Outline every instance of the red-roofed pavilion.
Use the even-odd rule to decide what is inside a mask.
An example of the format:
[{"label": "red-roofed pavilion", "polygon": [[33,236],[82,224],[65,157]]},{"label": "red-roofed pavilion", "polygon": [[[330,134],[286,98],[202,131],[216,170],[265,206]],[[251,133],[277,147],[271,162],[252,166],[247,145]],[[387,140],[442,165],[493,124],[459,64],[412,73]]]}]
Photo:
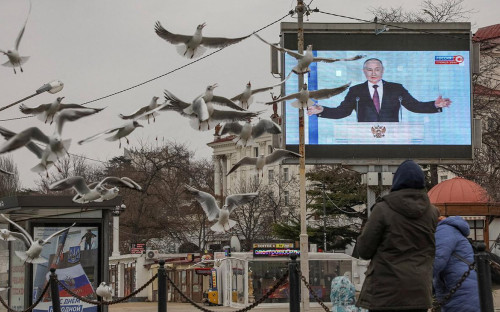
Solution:
[{"label": "red-roofed pavilion", "polygon": [[491,201],[486,190],[474,182],[460,177],[456,177],[442,182],[433,187],[428,193],[431,203],[440,209],[441,215],[450,216],[457,215],[462,216],[467,220],[483,220],[477,229],[471,226],[471,230],[475,231],[483,227],[483,238],[486,245],[490,247],[489,240],[489,223],[496,217],[500,217],[500,205]]}]

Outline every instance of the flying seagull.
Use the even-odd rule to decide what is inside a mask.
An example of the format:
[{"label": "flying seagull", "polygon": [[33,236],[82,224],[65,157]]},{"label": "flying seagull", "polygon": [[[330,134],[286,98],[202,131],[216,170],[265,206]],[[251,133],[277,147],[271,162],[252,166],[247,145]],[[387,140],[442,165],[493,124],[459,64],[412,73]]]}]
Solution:
[{"label": "flying seagull", "polygon": [[[188,103],[181,100],[167,90],[164,91],[165,98],[168,104],[163,110],[172,110],[177,112],[186,117],[190,118],[190,123],[193,129],[201,131],[209,130],[219,123],[222,122],[229,122],[241,120],[245,120],[249,118],[255,117],[261,112],[249,112],[245,111],[240,107],[229,99],[219,96],[213,96],[213,90],[218,84],[213,84],[215,85],[208,86],[204,94],[201,95],[194,99],[192,103]],[[233,110],[215,110],[213,104],[225,106]]]},{"label": "flying seagull", "polygon": [[157,35],[172,44],[179,45],[176,50],[179,54],[188,58],[199,57],[206,51],[206,48],[223,48],[241,41],[249,37],[249,35],[243,37],[235,38],[209,37],[204,37],[202,34],[202,30],[206,24],[204,23],[198,25],[193,36],[176,34],[170,32],[163,28],[158,20],[155,25],[155,31]]},{"label": "flying seagull", "polygon": [[31,10],[31,1],[29,1],[29,10],[25,22],[16,39],[15,44],[15,49],[5,51],[0,49],[0,53],[2,53],[8,57],[8,61],[1,65],[13,68],[15,75],[16,73],[16,66],[20,67],[21,72],[23,72],[22,66],[29,58],[29,56],[20,56],[18,50],[19,52],[19,45],[24,33],[25,29]]},{"label": "flying seagull", "polygon": [[273,104],[281,101],[297,99],[290,104],[296,108],[306,108],[311,106],[316,103],[310,99],[320,100],[321,99],[326,99],[339,94],[343,92],[350,87],[350,83],[341,86],[336,88],[328,89],[322,89],[313,91],[309,91],[308,88],[307,83],[304,83],[302,88],[300,92],[291,94],[286,96],[270,102],[266,102],[265,104]]},{"label": "flying seagull", "polygon": [[297,53],[297,52],[274,45],[266,41],[258,35],[259,34],[254,33],[255,36],[268,45],[277,50],[288,54],[296,59],[297,59],[298,64],[291,70],[295,73],[300,75],[306,73],[310,71],[309,66],[312,62],[322,62],[331,63],[341,61],[353,61],[358,60],[366,56],[363,55],[357,55],[351,58],[340,58],[342,59],[328,58],[314,57],[313,54],[312,45],[308,45],[304,54]]},{"label": "flying seagull", "polygon": [[8,229],[0,229],[0,240],[7,241],[12,241],[17,239],[15,238],[19,238],[23,240],[25,239],[22,236],[23,234],[16,232],[9,231]]},{"label": "flying seagull", "polygon": [[235,194],[227,196],[223,207],[219,208],[214,197],[208,193],[196,189],[188,185],[185,185],[186,191],[195,196],[196,200],[199,202],[207,216],[209,221],[218,220],[211,228],[214,232],[226,232],[233,227],[237,223],[229,218],[230,213],[237,207],[253,201],[258,195],[258,193]]},{"label": "flying seagull", "polygon": [[277,134],[281,133],[281,127],[277,124],[270,120],[266,120],[262,119],[256,124],[252,126],[251,122],[249,121],[242,125],[237,122],[232,122],[224,124],[220,134],[223,135],[230,133],[237,135],[237,137],[232,141],[239,145],[245,147],[252,144],[254,139],[261,136],[265,133]]},{"label": "flying seagull", "polygon": [[93,110],[97,112],[101,111],[104,108],[91,108],[87,107],[77,104],[63,104],[61,103],[64,97],[57,97],[52,103],[46,104],[42,104],[34,108],[30,108],[23,104],[21,104],[19,108],[22,113],[27,114],[31,114],[37,116],[38,119],[46,123],[50,120],[50,124],[52,124],[54,120],[56,114],[60,111],[66,109],[78,109]]},{"label": "flying seagull", "polygon": [[[68,151],[71,141],[71,139],[63,140],[55,133],[51,136],[47,136],[38,127],[32,127],[28,128],[23,131],[16,134],[4,128],[0,128],[0,133],[6,138],[12,136],[4,144],[0,146],[0,154],[12,151],[25,146],[38,156],[37,157],[41,160],[39,164],[31,169],[33,172],[40,172],[47,169],[56,160],[66,155]],[[40,142],[46,144],[45,148],[43,150],[32,141]]]},{"label": "flying seagull", "polygon": [[[94,182],[88,185],[89,188],[92,189],[99,185],[100,196],[101,197],[93,201],[100,202],[113,199],[118,196],[119,192],[118,186],[122,186],[124,185],[127,187],[141,192],[142,188],[138,183],[127,177],[118,178],[116,177],[107,177],[99,182]],[[108,185],[114,186],[110,188],[107,188]]]},{"label": "flying seagull", "polygon": [[[87,203],[93,201],[100,201],[115,198],[107,194],[107,189],[103,186],[107,184],[139,190],[143,190],[140,186],[132,180],[128,178],[106,177],[98,183],[94,183],[87,185],[83,177],[79,176],[73,176],[55,182],[50,185],[48,189],[55,191],[60,191],[72,188],[76,190],[77,194],[72,198],[73,202],[80,203]],[[103,194],[107,196],[107,198],[103,198]]]},{"label": "flying seagull", "polygon": [[121,139],[124,138],[129,145],[129,141],[127,137],[130,133],[131,134],[137,127],[144,127],[136,121],[136,120],[148,115],[153,114],[158,111],[164,108],[167,104],[163,104],[153,109],[148,111],[143,114],[136,117],[132,120],[118,127],[112,128],[96,134],[85,139],[79,141],[78,144],[81,145],[95,140],[104,135],[109,134],[114,134],[104,139],[110,141],[114,141],[119,140],[119,148],[121,148]]},{"label": "flying seagull", "polygon": [[10,289],[10,287],[0,287],[0,292]]},{"label": "flying seagull", "polygon": [[100,297],[105,301],[112,301],[112,288],[110,285],[106,285],[106,283],[102,281],[95,291],[96,295]]},{"label": "flying seagull", "polygon": [[234,165],[226,175],[226,176],[232,173],[238,168],[243,165],[251,165],[255,167],[258,171],[263,169],[264,166],[281,161],[287,158],[298,158],[303,157],[299,154],[288,150],[280,149],[275,149],[272,153],[265,157],[263,153],[257,157],[244,157]]},{"label": "flying seagull", "polygon": [[153,118],[153,122],[155,121],[155,117],[158,116],[158,113],[155,113],[143,115],[147,112],[154,109],[160,105],[156,102],[159,98],[160,97],[154,96],[151,101],[147,106],[142,107],[138,110],[132,114],[128,115],[119,114],[119,117],[125,120],[131,119],[135,119],[137,117],[142,116],[141,119],[147,120],[149,125],[150,119],[151,118]]},{"label": "flying seagull", "polygon": [[48,237],[44,239],[39,239],[35,241],[28,232],[16,223],[9,219],[4,214],[0,214],[1,218],[2,217],[18,229],[22,233],[25,244],[28,249],[27,251],[15,251],[16,255],[26,263],[32,263],[37,264],[42,263],[46,263],[48,260],[40,256],[44,245],[49,244],[51,239],[61,234],[69,229],[77,223],[73,223],[71,226],[58,231],[52,234]]},{"label": "flying seagull", "polygon": [[238,101],[243,109],[247,110],[249,107],[253,102],[253,95],[262,92],[270,90],[277,86],[278,86],[284,83],[290,76],[288,74],[287,78],[282,81],[278,84],[266,87],[256,89],[252,89],[251,82],[249,81],[246,86],[245,90],[241,93],[235,96],[230,99],[232,101]]}]

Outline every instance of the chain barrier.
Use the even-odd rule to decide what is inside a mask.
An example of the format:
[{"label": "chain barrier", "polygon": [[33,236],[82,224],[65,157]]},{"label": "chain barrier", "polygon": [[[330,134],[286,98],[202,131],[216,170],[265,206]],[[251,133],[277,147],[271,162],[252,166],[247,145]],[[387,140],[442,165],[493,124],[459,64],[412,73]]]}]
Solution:
[{"label": "chain barrier", "polygon": [[36,301],[30,306],[26,309],[22,311],[15,310],[10,308],[6,303],[2,297],[0,295],[0,301],[2,305],[6,308],[8,312],[26,312],[30,311],[36,307],[41,301],[46,292],[48,291],[50,284],[51,283],[47,282],[42,292]]},{"label": "chain barrier", "polygon": [[131,298],[151,284],[158,276],[158,274],[155,274],[152,278],[141,287],[133,292],[127,296],[118,299],[113,301],[103,301],[91,300],[87,298],[79,296],[79,295],[75,293],[65,286],[62,282],[57,279],[56,280],[59,285],[67,292],[72,296],[86,303],[92,304],[95,305],[111,305],[123,302]]},{"label": "chain barrier", "polygon": [[312,289],[311,285],[307,282],[306,277],[302,275],[302,273],[298,267],[297,270],[297,271],[301,279],[305,285],[308,289],[310,294],[312,294],[314,298],[322,307],[326,312],[330,312],[330,310],[318,296],[317,296],[316,292]]},{"label": "chain barrier", "polygon": [[[277,290],[279,286],[283,285],[288,277],[288,269],[284,274],[273,286],[265,295],[255,302],[248,306],[239,310],[233,311],[234,312],[243,312],[248,311],[252,309],[267,299],[272,294]],[[173,282],[169,277],[167,273],[165,275],[168,281],[179,294],[191,304],[200,310],[206,312],[215,312],[202,306],[201,306],[185,295]]]},{"label": "chain barrier", "polygon": [[432,312],[436,312],[440,311],[440,308],[448,302],[456,291],[462,286],[462,284],[467,278],[470,274],[470,270],[471,271],[475,269],[475,262],[468,264],[468,270],[464,272],[462,276],[455,286],[451,288],[449,293],[444,297],[442,301],[438,301],[438,299],[434,297],[431,310]]}]

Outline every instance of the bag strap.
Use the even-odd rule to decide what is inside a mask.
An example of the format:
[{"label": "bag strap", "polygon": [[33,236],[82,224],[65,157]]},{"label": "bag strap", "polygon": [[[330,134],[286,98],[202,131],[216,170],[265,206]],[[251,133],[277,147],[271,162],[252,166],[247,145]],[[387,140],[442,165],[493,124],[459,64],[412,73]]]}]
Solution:
[{"label": "bag strap", "polygon": [[473,262],[469,262],[468,260],[463,257],[459,255],[455,252],[453,252],[452,255],[460,260],[469,266],[470,266],[474,263]]}]

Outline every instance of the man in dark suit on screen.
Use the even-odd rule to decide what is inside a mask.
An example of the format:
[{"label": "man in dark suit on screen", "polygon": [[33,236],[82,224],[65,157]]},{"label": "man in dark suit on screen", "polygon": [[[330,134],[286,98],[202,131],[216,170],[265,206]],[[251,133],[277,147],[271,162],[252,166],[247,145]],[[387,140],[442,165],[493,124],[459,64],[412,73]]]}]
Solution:
[{"label": "man in dark suit on screen", "polygon": [[435,101],[421,102],[412,97],[406,89],[401,84],[389,82],[382,80],[384,69],[382,61],[373,57],[364,62],[363,68],[363,72],[366,77],[367,81],[361,84],[356,85],[350,88],[345,98],[338,107],[333,108],[314,105],[308,108],[308,116],[315,114],[322,118],[339,119],[350,116],[354,109],[357,113],[357,118],[358,122],[399,122],[401,106],[415,113],[436,113],[441,112],[443,107],[448,107],[452,104],[450,99],[439,96]]}]

